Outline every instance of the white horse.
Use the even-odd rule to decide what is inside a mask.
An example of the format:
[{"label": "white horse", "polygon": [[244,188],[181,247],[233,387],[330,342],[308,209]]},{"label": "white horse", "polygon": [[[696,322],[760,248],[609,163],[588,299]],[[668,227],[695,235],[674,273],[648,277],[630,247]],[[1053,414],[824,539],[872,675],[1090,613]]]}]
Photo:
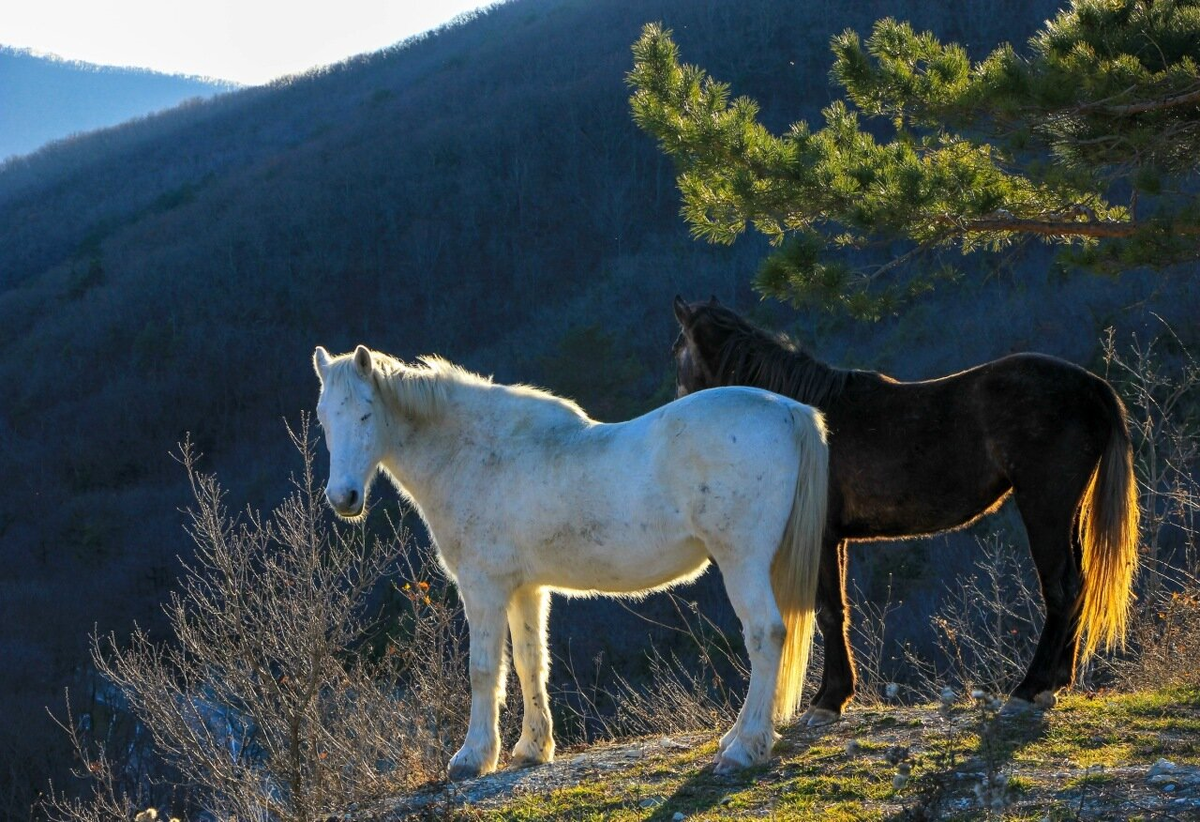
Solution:
[{"label": "white horse", "polygon": [[327,500],[342,518],[362,515],[370,483],[380,468],[413,503],[435,540],[441,563],[458,586],[469,624],[471,711],[466,741],[449,763],[450,779],[467,778],[496,769],[499,753],[498,713],[504,680],[505,640],[509,632],[524,705],[522,733],[512,753],[513,766],[550,762],[555,751],[547,692],[548,666],[546,638],[549,593],[638,595],[697,577],[712,560],[720,567],[733,608],[742,623],[753,674],[736,724],[722,738],[715,765],[720,772],[765,762],[776,739],[773,721],[791,718],[797,707],[810,645],[820,544],[825,520],[828,455],[822,419],[816,409],[752,388],[723,388],[695,393],[627,423],[605,424],[590,420],[575,403],[531,387],[499,385],[433,356],[411,366],[362,346],[336,358],[318,346],[313,361],[322,385],[317,411],[331,457]]}]

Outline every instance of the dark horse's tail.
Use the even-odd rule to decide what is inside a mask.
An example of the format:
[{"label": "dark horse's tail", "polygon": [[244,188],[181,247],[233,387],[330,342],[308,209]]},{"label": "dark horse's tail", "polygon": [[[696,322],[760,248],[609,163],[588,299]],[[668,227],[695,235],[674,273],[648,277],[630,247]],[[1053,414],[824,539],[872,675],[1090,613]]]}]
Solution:
[{"label": "dark horse's tail", "polygon": [[1084,636],[1081,654],[1084,661],[1102,645],[1107,648],[1123,642],[1126,629],[1133,582],[1137,564],[1138,524],[1139,515],[1138,494],[1133,468],[1133,456],[1124,407],[1110,386],[1102,384],[1101,391],[1111,424],[1108,442],[1092,474],[1080,503],[1078,522],[1082,553],[1083,587],[1080,622]]}]

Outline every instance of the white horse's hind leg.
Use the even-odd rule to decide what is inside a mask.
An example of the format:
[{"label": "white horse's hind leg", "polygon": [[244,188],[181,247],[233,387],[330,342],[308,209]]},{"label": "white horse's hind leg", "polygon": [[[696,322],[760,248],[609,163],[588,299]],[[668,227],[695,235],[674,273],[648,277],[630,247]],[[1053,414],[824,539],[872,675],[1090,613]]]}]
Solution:
[{"label": "white horse's hind leg", "polygon": [[522,733],[512,752],[512,765],[518,768],[553,761],[554,744],[547,690],[549,668],[546,647],[546,622],[548,615],[549,594],[545,589],[528,588],[517,591],[508,607],[508,620],[511,636],[514,662],[521,686],[523,698],[523,720]]},{"label": "white horse's hind leg", "polygon": [[722,773],[767,762],[777,737],[774,728],[774,701],[786,629],[775,601],[770,579],[769,566],[760,568],[722,567],[727,591],[734,610],[741,622],[751,666],[751,680],[745,701],[733,728],[722,738],[715,764],[715,772]]},{"label": "white horse's hind leg", "polygon": [[500,740],[498,725],[499,705],[503,698],[504,641],[508,632],[505,614],[509,594],[497,586],[484,582],[468,585],[460,576],[459,587],[469,625],[469,670],[471,686],[471,713],[465,743],[449,762],[448,775],[451,780],[467,779],[495,770],[499,756]]}]

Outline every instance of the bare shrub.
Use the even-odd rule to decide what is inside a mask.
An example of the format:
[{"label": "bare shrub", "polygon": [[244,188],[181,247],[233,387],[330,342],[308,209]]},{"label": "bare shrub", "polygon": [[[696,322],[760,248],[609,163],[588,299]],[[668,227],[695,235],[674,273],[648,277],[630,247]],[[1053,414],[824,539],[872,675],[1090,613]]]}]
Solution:
[{"label": "bare shrub", "polygon": [[[1162,333],[1145,343],[1134,333],[1125,351],[1118,348],[1113,329],[1109,328],[1101,342],[1109,379],[1123,397],[1128,411],[1133,438],[1142,517],[1140,526],[1143,567],[1140,590],[1151,594],[1163,583],[1164,571],[1169,576],[1171,570],[1161,563],[1173,561],[1176,567],[1196,569],[1200,560],[1200,548],[1195,527],[1200,516],[1200,488],[1195,475],[1200,459],[1200,440],[1197,436],[1200,419],[1200,363],[1166,323]],[[1171,556],[1170,544],[1182,547],[1181,556]]]},{"label": "bare shrub", "polygon": [[1172,586],[1158,589],[1151,599],[1139,608],[1139,617],[1133,622],[1128,640],[1132,653],[1123,655],[1108,663],[1117,685],[1125,689],[1152,688],[1178,684],[1194,684],[1200,681],[1200,578],[1175,571],[1172,575]]},{"label": "bare shrub", "polygon": [[1165,322],[1163,332],[1146,342],[1134,334],[1125,348],[1118,347],[1114,332],[1110,328],[1102,341],[1108,376],[1125,400],[1135,447],[1136,470],[1142,514],[1138,600],[1133,611],[1125,653],[1097,661],[1097,667],[1111,676],[1116,686],[1129,688],[1200,680],[1200,536],[1196,530],[1200,515],[1200,486],[1196,473],[1200,466],[1200,361]]},{"label": "bare shrub", "polygon": [[946,595],[931,619],[934,635],[934,661],[909,647],[904,649],[912,680],[909,684],[921,697],[932,699],[948,684],[961,692],[977,689],[990,693],[1007,693],[1020,681],[1033,654],[1035,638],[1039,635],[1044,617],[1041,601],[1025,549],[1014,548],[1001,532],[977,539],[980,555],[970,576],[956,580],[946,588]]},{"label": "bare shrub", "polygon": [[575,677],[570,660],[562,661],[570,682],[561,700],[571,714],[567,717],[576,737],[613,740],[629,736],[669,734],[714,729],[734,722],[750,672],[744,653],[710,618],[700,612],[697,604],[672,591],[663,594],[673,606],[675,617],[670,623],[649,618],[624,602],[620,604],[633,614],[676,637],[671,649],[651,645],[648,654],[648,678],[637,684],[619,672],[612,672],[613,685],[583,684]]},{"label": "bare shrub", "polygon": [[850,599],[854,606],[854,612],[850,627],[856,672],[855,701],[865,705],[878,705],[889,701],[889,686],[893,679],[884,668],[889,645],[887,641],[887,623],[890,616],[899,606],[893,599],[892,579],[889,575],[886,595],[881,602],[874,601],[863,592],[856,580],[853,585],[854,594]]},{"label": "bare shrub", "polygon": [[[383,539],[370,535],[365,527],[330,522],[314,477],[314,446],[306,416],[297,431],[288,429],[304,463],[293,494],[267,516],[249,510],[236,517],[229,515],[218,480],[197,470],[194,449],[184,443],[179,457],[191,481],[196,504],[187,514],[197,553],[166,609],[174,641],[159,644],[139,628],[125,646],[112,637],[93,637],[93,661],[98,671],[120,692],[134,718],[152,739],[156,754],[190,790],[189,803],[220,818],[272,820],[324,820],[441,775],[447,756],[443,741],[458,737],[466,725],[468,690],[462,684],[466,648],[457,604],[425,553],[408,563],[402,628],[375,653],[369,653],[371,589],[396,568],[410,541],[394,524]],[[68,716],[65,726],[95,789],[90,801],[72,801],[53,791],[44,808],[52,820],[126,819],[155,789],[151,784],[119,785],[120,752],[97,749]]]},{"label": "bare shrub", "polygon": [[90,794],[86,799],[58,792],[51,784],[49,795],[43,807],[50,818],[83,822],[103,822],[132,819],[149,802],[146,784],[140,780],[129,782],[107,754],[105,745],[85,738],[82,724],[76,722],[68,704],[65,718],[57,721],[66,733],[76,755],[76,762],[73,774],[77,779],[87,780],[91,787]]}]

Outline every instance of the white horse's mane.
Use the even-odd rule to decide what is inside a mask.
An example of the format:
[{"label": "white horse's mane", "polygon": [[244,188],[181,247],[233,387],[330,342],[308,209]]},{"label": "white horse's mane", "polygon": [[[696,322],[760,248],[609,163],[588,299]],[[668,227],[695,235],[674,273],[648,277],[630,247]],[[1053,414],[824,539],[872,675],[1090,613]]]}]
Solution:
[{"label": "white horse's mane", "polygon": [[[438,355],[421,355],[413,365],[382,352],[371,350],[373,366],[372,381],[375,391],[395,410],[413,419],[422,420],[434,418],[457,390],[463,387],[490,390],[504,395],[541,400],[585,419],[589,419],[584,411],[573,401],[536,387],[525,385],[496,385],[490,376],[477,374]],[[356,373],[353,353],[333,359],[324,378],[334,387],[344,386]]]}]

